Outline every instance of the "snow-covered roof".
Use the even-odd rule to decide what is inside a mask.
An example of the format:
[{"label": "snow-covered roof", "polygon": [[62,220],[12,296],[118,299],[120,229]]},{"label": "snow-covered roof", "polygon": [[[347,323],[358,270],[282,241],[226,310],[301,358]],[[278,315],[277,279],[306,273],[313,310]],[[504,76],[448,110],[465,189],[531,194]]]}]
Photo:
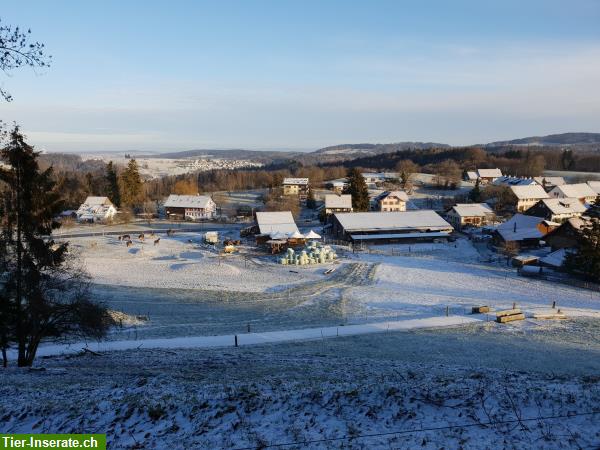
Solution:
[{"label": "snow-covered roof", "polygon": [[475,181],[478,177],[477,173],[474,171],[467,171],[467,179]]},{"label": "snow-covered roof", "polygon": [[477,173],[480,178],[497,178],[502,176],[503,175],[500,169],[496,168],[492,169],[477,169]]},{"label": "snow-covered roof", "polygon": [[170,194],[164,205],[166,207],[194,208],[207,208],[212,201],[212,200],[209,196],[201,195],[182,195]]},{"label": "snow-covered roof", "polygon": [[335,214],[335,216],[346,232],[353,232],[371,230],[397,230],[418,229],[441,230],[452,229],[452,226],[447,222],[433,210],[413,210],[415,211],[391,212],[370,212],[348,213],[341,213]]},{"label": "snow-covered roof", "polygon": [[539,184],[532,178],[527,178],[507,176],[503,176],[494,180],[493,184],[496,185],[520,186],[534,185]]},{"label": "snow-covered roof", "polygon": [[396,197],[405,202],[409,201],[409,197],[405,191],[398,190],[394,190],[396,191],[386,191],[377,196],[377,200],[379,201],[385,199],[383,198],[392,197]]},{"label": "snow-covered roof", "polygon": [[539,217],[520,214],[515,214],[512,218],[497,227],[497,231],[505,241],[518,241],[528,239],[542,238],[545,235],[538,229],[538,225],[544,221],[544,219]]},{"label": "snow-covered roof", "polygon": [[576,184],[568,184],[557,186],[551,191],[554,195],[565,197],[578,198],[590,197],[594,197],[597,195],[595,191],[588,184],[584,183],[578,183]]},{"label": "snow-covered roof", "polygon": [[285,185],[308,185],[310,179],[306,178],[284,178],[283,183]]},{"label": "snow-covered roof", "polygon": [[325,208],[341,208],[352,209],[352,196],[348,194],[343,195],[329,194],[325,196]]},{"label": "snow-covered roof", "polygon": [[112,205],[112,202],[105,196],[88,196],[84,202],[83,201],[83,205],[92,206],[96,206],[103,205],[108,206]]},{"label": "snow-covered roof", "polygon": [[549,198],[540,200],[553,214],[570,214],[583,213],[588,209],[576,198]]},{"label": "snow-covered roof", "polygon": [[595,194],[600,194],[600,181],[588,181],[587,183],[591,189],[592,189],[597,193]]},{"label": "snow-covered roof", "polygon": [[282,211],[280,212],[257,212],[256,215],[257,223],[259,228],[260,234],[267,234],[272,236],[276,233],[281,233],[287,236],[291,233],[299,232],[296,224],[290,211]]},{"label": "snow-covered roof", "polygon": [[484,217],[493,213],[492,209],[485,203],[475,203],[473,204],[459,204],[455,205],[452,209],[461,217]]},{"label": "snow-covered roof", "polygon": [[538,199],[549,198],[549,196],[541,185],[529,185],[527,186],[510,186],[511,190],[518,199]]},{"label": "snow-covered roof", "polygon": [[534,177],[534,179],[538,184],[543,185],[545,179],[545,183],[550,186],[557,186],[566,184],[566,183],[563,177],[557,176],[543,176],[541,177]]},{"label": "snow-covered roof", "polygon": [[564,261],[564,259],[569,250],[565,248],[561,248],[551,253],[544,257],[540,258],[540,262],[550,266],[557,267],[561,267]]}]

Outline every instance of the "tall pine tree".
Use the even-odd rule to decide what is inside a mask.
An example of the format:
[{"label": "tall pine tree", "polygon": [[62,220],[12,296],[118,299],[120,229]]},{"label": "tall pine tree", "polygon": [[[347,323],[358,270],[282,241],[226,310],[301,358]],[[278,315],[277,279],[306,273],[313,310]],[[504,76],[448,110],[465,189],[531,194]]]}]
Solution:
[{"label": "tall pine tree", "polygon": [[106,167],[105,182],[105,194],[112,202],[117,208],[121,206],[121,197],[117,173],[112,161],[109,161]]},{"label": "tall pine tree", "polygon": [[353,168],[349,170],[347,177],[348,179],[348,185],[344,192],[344,193],[352,195],[352,204],[354,211],[359,212],[364,211],[368,211],[370,206],[368,188],[362,173],[357,168]]},{"label": "tall pine tree", "polygon": [[8,145],[2,149],[0,156],[7,167],[0,168],[0,251],[0,326],[0,344],[5,366],[8,346],[15,344],[17,349],[17,361],[19,366],[32,366],[40,342],[45,338],[71,335],[102,336],[110,323],[106,309],[89,300],[85,274],[76,268],[67,251],[68,243],[56,243],[52,238],[52,231],[61,225],[54,219],[62,209],[63,204],[52,177],[52,167],[41,172],[37,162],[38,154],[25,141],[17,127],[10,134]]},{"label": "tall pine tree", "polygon": [[121,203],[125,206],[134,208],[139,206],[142,200],[142,182],[137,163],[135,159],[131,159],[128,164],[127,168],[123,172],[121,176]]}]

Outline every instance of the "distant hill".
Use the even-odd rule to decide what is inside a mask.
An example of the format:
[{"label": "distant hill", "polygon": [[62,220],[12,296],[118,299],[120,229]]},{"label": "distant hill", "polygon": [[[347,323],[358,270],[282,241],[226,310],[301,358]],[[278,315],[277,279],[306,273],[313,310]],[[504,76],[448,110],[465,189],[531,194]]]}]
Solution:
[{"label": "distant hill", "polygon": [[313,152],[318,154],[337,155],[350,155],[354,156],[359,154],[366,155],[373,155],[387,153],[391,153],[404,150],[415,149],[443,148],[447,148],[451,147],[447,144],[428,142],[398,142],[400,143],[380,144],[370,144],[366,143],[356,144],[344,144],[326,147]]},{"label": "distant hill", "polygon": [[494,147],[510,145],[551,146],[570,146],[591,145],[600,144],[600,133],[587,133],[583,132],[577,133],[571,132],[569,133],[555,134],[544,136],[536,136],[504,141],[499,141],[486,144],[489,147]]},{"label": "distant hill", "polygon": [[211,157],[215,158],[228,159],[249,160],[266,163],[274,161],[293,159],[301,154],[300,152],[272,151],[237,149],[214,150],[208,149],[189,150],[176,152],[161,153],[148,155],[145,157],[154,158],[187,159]]}]

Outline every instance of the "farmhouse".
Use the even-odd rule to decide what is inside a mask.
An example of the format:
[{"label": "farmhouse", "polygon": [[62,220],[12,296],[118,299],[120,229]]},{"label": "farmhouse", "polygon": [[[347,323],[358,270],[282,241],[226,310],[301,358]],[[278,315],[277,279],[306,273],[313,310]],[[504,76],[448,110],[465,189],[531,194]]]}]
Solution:
[{"label": "farmhouse", "polygon": [[179,195],[171,194],[164,204],[167,217],[191,220],[212,219],[216,214],[216,205],[212,199],[208,196],[202,195]]},{"label": "farmhouse", "polygon": [[498,226],[494,235],[494,240],[496,244],[500,244],[508,242],[513,242],[517,243],[522,247],[535,247],[539,245],[539,241],[551,231],[561,225],[539,217],[520,214],[515,214],[512,218]]},{"label": "farmhouse", "polygon": [[113,219],[117,212],[116,208],[111,201],[107,197],[89,196],[80,206],[76,212],[76,217],[79,222],[88,222],[92,223],[99,222],[105,222]]},{"label": "farmhouse", "polygon": [[437,238],[447,238],[453,230],[450,224],[432,210],[414,210],[416,211],[393,212],[377,212],[343,213],[334,214],[332,226],[333,235],[341,239],[353,241],[371,241],[379,243],[411,241],[430,241]]},{"label": "farmhouse", "polygon": [[283,183],[283,194],[287,196],[290,195],[298,196],[300,200],[306,200],[308,196],[309,188],[309,178],[284,178]]},{"label": "farmhouse", "polygon": [[446,218],[452,225],[455,229],[460,230],[466,226],[470,226],[477,227],[489,224],[493,219],[494,213],[488,205],[484,203],[477,203],[473,204],[458,204],[452,207],[446,214]]},{"label": "farmhouse", "polygon": [[529,186],[511,186],[510,188],[515,197],[514,207],[517,212],[521,212],[525,211],[537,203],[540,199],[549,198],[549,194],[539,185],[531,185]]},{"label": "farmhouse", "polygon": [[580,202],[585,203],[593,203],[597,196],[597,193],[591,188],[589,184],[583,183],[579,183],[577,184],[568,184],[557,186],[550,191],[550,196],[557,198],[577,198]]},{"label": "farmhouse", "polygon": [[550,198],[548,199],[543,199],[527,210],[526,214],[543,218],[550,221],[561,223],[572,217],[581,216],[587,209],[577,198]]},{"label": "farmhouse", "polygon": [[482,184],[492,183],[497,179],[503,176],[501,170],[497,168],[492,169],[477,169],[477,177]]},{"label": "farmhouse", "polygon": [[325,211],[328,215],[333,213],[348,212],[353,212],[352,203],[352,196],[348,194],[344,195],[329,194],[325,196]]},{"label": "farmhouse", "polygon": [[377,210],[383,212],[395,212],[406,211],[406,205],[409,199],[406,192],[397,190],[398,191],[386,191],[379,195],[375,199],[375,205]]}]

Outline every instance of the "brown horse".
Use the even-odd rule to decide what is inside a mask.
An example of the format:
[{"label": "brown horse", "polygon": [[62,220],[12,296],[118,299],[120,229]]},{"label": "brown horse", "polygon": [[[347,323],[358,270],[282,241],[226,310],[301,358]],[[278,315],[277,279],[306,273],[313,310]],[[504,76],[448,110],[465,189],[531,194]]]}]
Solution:
[{"label": "brown horse", "polygon": [[145,239],[145,237],[144,233],[143,233],[139,235],[138,238],[140,241],[144,241]]},{"label": "brown horse", "polygon": [[160,238],[156,238],[158,239],[154,240],[154,246],[158,245],[160,241]]},{"label": "brown horse", "polygon": [[126,243],[126,246],[129,247],[133,245],[133,242],[130,240],[129,239]]}]

